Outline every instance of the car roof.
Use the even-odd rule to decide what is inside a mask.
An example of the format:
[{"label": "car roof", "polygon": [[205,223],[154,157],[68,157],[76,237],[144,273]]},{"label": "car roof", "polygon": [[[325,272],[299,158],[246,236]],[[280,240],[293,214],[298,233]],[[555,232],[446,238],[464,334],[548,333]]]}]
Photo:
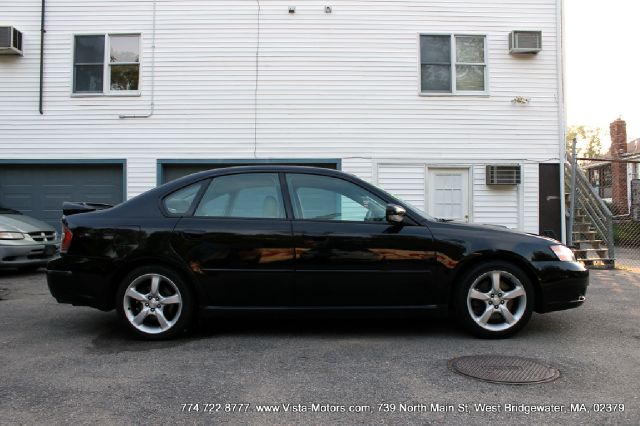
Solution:
[{"label": "car roof", "polygon": [[339,175],[343,175],[347,173],[341,171],[327,168],[310,166],[286,165],[276,165],[267,164],[263,165],[257,165],[235,166],[212,169],[200,173],[211,173],[211,175],[223,174],[229,172],[288,172],[312,173],[317,174]]},{"label": "car roof", "polygon": [[337,170],[319,167],[307,166],[283,165],[274,165],[267,164],[263,165],[258,165],[236,166],[217,168],[194,173],[177,179],[168,183],[174,183],[178,186],[187,182],[197,181],[205,178],[227,174],[261,172],[271,172],[276,173],[280,172],[299,173],[317,174],[331,176],[349,177],[356,178],[352,174]]}]

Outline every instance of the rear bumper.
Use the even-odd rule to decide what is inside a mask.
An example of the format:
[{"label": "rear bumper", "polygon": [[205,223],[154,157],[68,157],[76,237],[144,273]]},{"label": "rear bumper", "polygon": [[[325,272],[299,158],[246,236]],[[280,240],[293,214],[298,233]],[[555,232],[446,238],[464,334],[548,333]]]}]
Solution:
[{"label": "rear bumper", "polygon": [[62,257],[49,263],[46,270],[48,288],[53,297],[60,303],[71,304],[77,306],[88,306],[107,311],[114,308],[115,299],[114,290],[110,283],[110,268],[106,266],[103,260],[97,261],[88,259],[84,262],[69,262]]},{"label": "rear bumper", "polygon": [[49,244],[37,244],[15,245],[0,245],[0,268],[17,268],[29,266],[45,265],[51,260],[56,258],[59,254],[59,244],[53,243]]},{"label": "rear bumper", "polygon": [[538,299],[536,303],[536,311],[542,313],[575,308],[582,305],[586,299],[586,292],[589,282],[589,271],[582,264],[575,262],[546,261],[542,262],[533,262],[540,278],[540,291]]}]

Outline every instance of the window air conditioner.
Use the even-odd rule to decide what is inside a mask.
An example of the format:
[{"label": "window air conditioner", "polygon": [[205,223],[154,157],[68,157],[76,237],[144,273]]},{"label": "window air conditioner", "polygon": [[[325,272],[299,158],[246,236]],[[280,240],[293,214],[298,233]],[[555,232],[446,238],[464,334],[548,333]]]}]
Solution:
[{"label": "window air conditioner", "polygon": [[10,26],[0,26],[0,54],[9,55],[23,55],[22,44],[22,33],[15,28]]},{"label": "window air conditioner", "polygon": [[521,169],[519,165],[486,165],[486,185],[516,185],[521,183]]},{"label": "window air conditioner", "polygon": [[520,54],[525,53],[534,54],[540,52],[542,49],[542,31],[511,31],[509,38],[509,53],[514,54]]}]

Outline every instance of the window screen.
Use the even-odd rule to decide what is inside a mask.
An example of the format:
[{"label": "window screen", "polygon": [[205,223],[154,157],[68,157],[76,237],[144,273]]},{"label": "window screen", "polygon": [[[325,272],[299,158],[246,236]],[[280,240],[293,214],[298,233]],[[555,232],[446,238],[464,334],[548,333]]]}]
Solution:
[{"label": "window screen", "polygon": [[[73,93],[96,93],[101,94],[106,91],[110,93],[126,91],[138,91],[140,78],[140,34],[109,34],[105,35],[78,35],[74,37]],[[110,53],[105,65],[105,51]]]},{"label": "window screen", "polygon": [[420,35],[421,92],[429,93],[486,92],[486,57],[485,47],[486,37],[473,35]]},{"label": "window screen", "polygon": [[421,83],[422,91],[441,92],[450,92],[452,88],[451,75],[451,45],[450,36],[426,35],[421,37]]},{"label": "window screen", "polygon": [[103,90],[103,71],[104,57],[105,37],[102,35],[91,35],[87,36],[75,36],[74,57],[74,86],[73,91],[76,93],[101,93]]}]

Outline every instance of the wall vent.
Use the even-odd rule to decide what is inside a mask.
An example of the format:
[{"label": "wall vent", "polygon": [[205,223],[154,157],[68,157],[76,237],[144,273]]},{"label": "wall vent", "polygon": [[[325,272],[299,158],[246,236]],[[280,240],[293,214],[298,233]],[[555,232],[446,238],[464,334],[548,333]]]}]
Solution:
[{"label": "wall vent", "polygon": [[0,54],[7,55],[23,55],[22,44],[22,33],[15,28],[10,26],[0,26]]},{"label": "wall vent", "polygon": [[518,165],[486,165],[486,185],[516,185],[521,183],[521,167]]},{"label": "wall vent", "polygon": [[512,54],[536,54],[542,50],[542,31],[511,31],[509,38],[509,52]]}]

